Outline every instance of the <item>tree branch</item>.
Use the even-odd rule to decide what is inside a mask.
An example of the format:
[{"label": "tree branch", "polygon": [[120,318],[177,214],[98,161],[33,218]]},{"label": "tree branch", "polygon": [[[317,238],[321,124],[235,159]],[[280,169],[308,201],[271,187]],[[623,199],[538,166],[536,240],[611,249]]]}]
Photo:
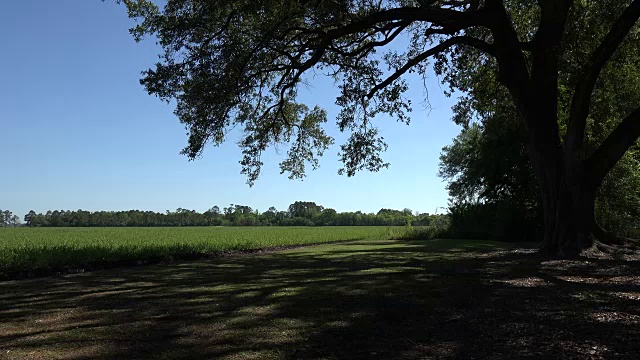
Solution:
[{"label": "tree branch", "polygon": [[499,82],[506,86],[513,98],[515,105],[522,114],[526,111],[529,94],[527,85],[530,81],[529,74],[525,57],[520,47],[520,42],[517,34],[512,26],[511,19],[505,8],[502,0],[485,0],[485,4],[484,9],[492,15],[492,20],[489,27],[492,33],[494,39],[493,46],[495,50],[495,56],[498,63],[498,78]]},{"label": "tree branch", "polygon": [[640,136],[640,106],[621,122],[590,157],[586,163],[586,168],[587,172],[593,175],[594,182],[591,185],[598,187],[607,174],[623,156],[628,149],[635,144]]},{"label": "tree branch", "polygon": [[[561,52],[561,47],[562,37],[565,30],[568,14],[573,1],[571,0],[538,0],[541,11],[539,26],[532,41],[532,64],[531,77],[534,83],[538,85],[538,90],[544,91],[544,95],[553,97],[548,103],[557,103],[558,73],[559,59]],[[557,110],[551,111],[557,114]]]},{"label": "tree branch", "polygon": [[[488,13],[482,9],[474,11],[466,12],[440,8],[430,8],[402,7],[374,13],[353,22],[322,33],[318,33],[319,44],[314,47],[312,57],[303,63],[294,62],[296,72],[292,80],[281,89],[281,98],[286,90],[293,86],[304,72],[318,63],[327,51],[333,51],[345,56],[354,56],[373,47],[386,45],[393,40],[414,21],[426,21],[451,31],[458,31],[471,26],[489,25],[490,18]],[[373,96],[375,92],[387,86],[415,65],[429,57],[445,50],[453,45],[464,44],[475,47],[487,53],[492,53],[492,45],[479,39],[466,36],[460,36],[449,39],[411,60],[391,77],[372,89],[368,94],[368,99]],[[383,30],[395,30],[383,40],[367,44],[351,52],[343,52],[336,48],[331,46],[333,41],[360,32],[369,30],[377,24],[395,22]],[[279,85],[284,83],[286,75],[281,78]]]},{"label": "tree branch", "polygon": [[579,149],[583,145],[586,126],[586,121],[590,110],[591,98],[596,82],[603,68],[609,60],[640,17],[640,0],[634,0],[624,11],[614,24],[592,55],[589,63],[585,66],[583,75],[577,85],[571,104],[570,117],[565,142],[568,150],[572,153]]},{"label": "tree branch", "polygon": [[366,97],[370,99],[374,96],[376,92],[384,88],[400,77],[416,65],[430,57],[442,52],[455,45],[466,45],[471,46],[488,53],[492,54],[493,50],[491,45],[482,40],[468,36],[456,36],[448,39],[411,59],[403,66],[382,82],[374,87],[367,93]]},{"label": "tree branch", "polygon": [[399,22],[397,28],[393,32],[389,34],[383,39],[379,41],[373,41],[366,43],[362,46],[354,50],[346,52],[341,50],[337,48],[331,47],[330,50],[343,56],[355,56],[365,51],[370,50],[376,47],[379,47],[387,45],[390,43],[401,33],[408,27],[410,23],[406,22]]},{"label": "tree branch", "polygon": [[421,21],[430,22],[443,27],[450,26],[456,27],[462,29],[474,26],[488,26],[490,21],[487,13],[482,9],[470,12],[463,12],[454,10],[438,8],[402,7],[378,12],[371,14],[349,24],[327,31],[324,35],[330,39],[337,39],[355,33],[370,29],[373,25],[384,22],[395,21]]}]

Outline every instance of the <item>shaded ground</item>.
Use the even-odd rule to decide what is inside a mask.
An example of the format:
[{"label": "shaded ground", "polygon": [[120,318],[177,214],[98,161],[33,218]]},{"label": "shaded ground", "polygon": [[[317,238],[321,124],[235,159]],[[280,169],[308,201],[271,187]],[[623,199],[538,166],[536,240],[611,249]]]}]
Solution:
[{"label": "shaded ground", "polygon": [[491,243],[436,240],[428,241],[362,241],[318,246],[276,253],[239,256],[211,260],[98,271],[90,273],[0,283],[0,358],[15,359],[121,359],[125,358],[324,359],[377,358],[381,359],[496,358],[636,358],[640,350],[640,267],[639,262],[606,260],[570,261],[546,260],[533,255],[530,250],[503,250]]}]

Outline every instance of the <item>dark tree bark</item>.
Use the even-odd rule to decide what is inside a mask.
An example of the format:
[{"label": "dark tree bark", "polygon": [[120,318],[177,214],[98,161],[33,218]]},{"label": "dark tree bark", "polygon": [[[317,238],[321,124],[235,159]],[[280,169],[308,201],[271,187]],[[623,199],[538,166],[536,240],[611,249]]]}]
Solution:
[{"label": "dark tree bark", "polygon": [[597,187],[593,181],[593,176],[588,175],[583,161],[571,161],[566,157],[561,143],[557,139],[558,135],[557,122],[547,122],[547,126],[539,126],[529,130],[529,142],[528,151],[538,182],[542,201],[544,222],[544,238],[541,245],[542,252],[564,256],[577,256],[581,251],[593,246],[594,242],[592,227],[594,220],[595,196]]},{"label": "dark tree bark", "polygon": [[601,242],[610,242],[614,238],[605,236],[595,221],[595,194],[605,176],[631,146],[635,144],[640,134],[640,108],[628,115],[590,157],[584,158],[584,134],[593,88],[602,69],[640,17],[640,0],[636,0],[625,10],[598,47],[585,67],[583,80],[577,85],[572,104],[567,136],[564,143],[560,140],[558,124],[558,73],[559,51],[567,17],[572,1],[568,0],[539,1],[541,8],[541,24],[530,47],[532,63],[530,73],[512,49],[517,37],[503,19],[503,24],[492,29],[496,37],[497,57],[501,72],[509,72],[510,76],[501,78],[502,82],[510,91],[527,129],[529,141],[528,147],[530,159],[534,168],[542,198],[544,222],[544,238],[540,246],[542,252],[562,256],[575,256]]},{"label": "dark tree bark", "polygon": [[541,250],[546,253],[564,256],[576,256],[582,251],[592,247],[595,243],[593,228],[594,223],[595,191],[592,187],[580,180],[576,180],[574,174],[558,171],[554,168],[547,168],[546,186],[542,194],[543,201],[544,221],[545,230]]}]

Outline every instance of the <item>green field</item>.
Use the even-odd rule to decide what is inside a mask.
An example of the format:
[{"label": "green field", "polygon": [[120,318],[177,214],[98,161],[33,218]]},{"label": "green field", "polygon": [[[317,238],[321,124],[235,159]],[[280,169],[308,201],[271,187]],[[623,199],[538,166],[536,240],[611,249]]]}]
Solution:
[{"label": "green field", "polygon": [[172,227],[170,228],[14,228],[0,229],[0,279],[13,277],[43,274],[139,263],[179,259],[193,259],[217,256],[229,251],[247,251],[286,246],[324,243],[345,240],[380,239],[389,236],[389,229],[384,227]]}]

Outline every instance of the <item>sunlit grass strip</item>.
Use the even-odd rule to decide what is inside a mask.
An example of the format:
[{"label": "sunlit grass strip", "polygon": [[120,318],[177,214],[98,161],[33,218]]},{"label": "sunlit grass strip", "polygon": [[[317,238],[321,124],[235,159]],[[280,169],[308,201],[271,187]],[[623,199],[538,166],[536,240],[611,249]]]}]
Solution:
[{"label": "sunlit grass strip", "polygon": [[90,269],[122,264],[179,259],[193,259],[215,256],[231,251],[246,251],[287,246],[324,243],[345,240],[379,239],[388,237],[389,229],[385,227],[189,227],[173,227],[171,228],[32,228],[0,229],[0,278],[41,274],[78,269]]}]

